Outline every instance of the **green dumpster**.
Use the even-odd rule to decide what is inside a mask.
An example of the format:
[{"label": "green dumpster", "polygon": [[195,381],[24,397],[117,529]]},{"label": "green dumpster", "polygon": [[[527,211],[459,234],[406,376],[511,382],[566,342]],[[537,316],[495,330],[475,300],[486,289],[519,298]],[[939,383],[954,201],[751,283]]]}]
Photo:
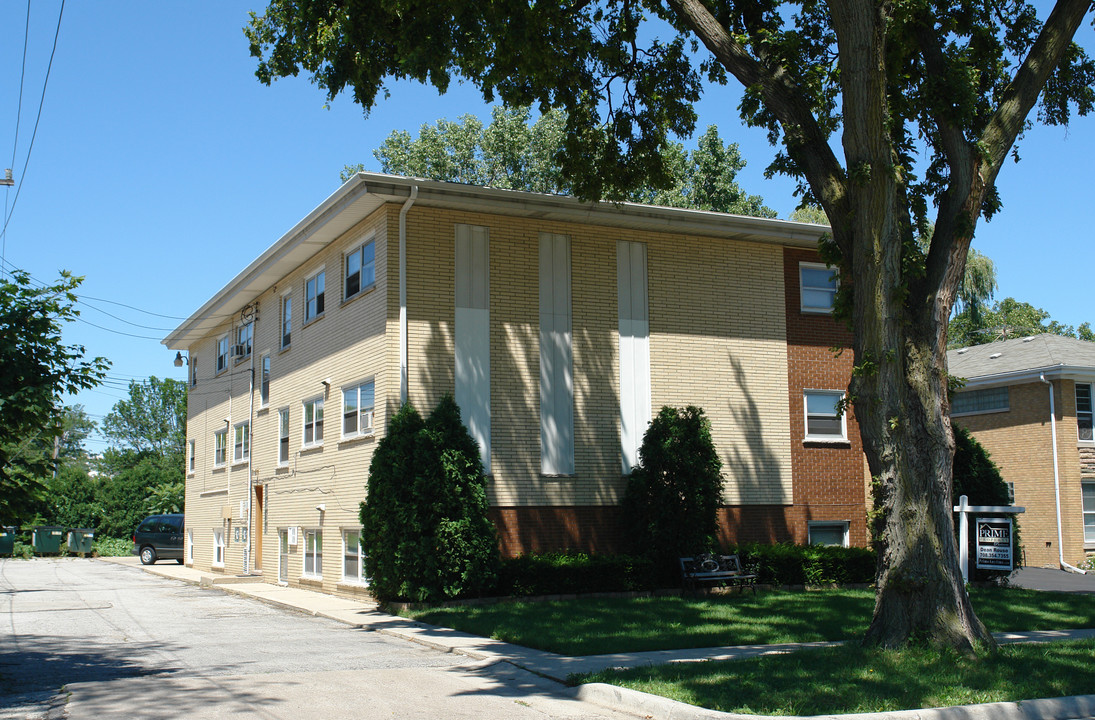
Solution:
[{"label": "green dumpster", "polygon": [[49,554],[59,554],[65,534],[63,527],[49,526],[38,526],[33,529],[32,544],[36,553],[40,555]]},{"label": "green dumpster", "polygon": [[16,532],[16,528],[9,526],[0,526],[0,556],[14,556],[14,544]]},{"label": "green dumpster", "polygon": [[86,528],[74,528],[69,530],[68,537],[68,548],[70,552],[88,554],[92,552],[94,537],[94,530]]}]

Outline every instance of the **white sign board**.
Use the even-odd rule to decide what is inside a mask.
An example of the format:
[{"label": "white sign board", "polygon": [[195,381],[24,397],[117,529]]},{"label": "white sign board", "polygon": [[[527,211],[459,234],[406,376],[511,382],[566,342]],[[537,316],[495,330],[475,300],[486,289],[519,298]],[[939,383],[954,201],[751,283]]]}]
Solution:
[{"label": "white sign board", "polygon": [[980,569],[1009,571],[1013,570],[1012,543],[1012,518],[976,518],[976,567]]}]

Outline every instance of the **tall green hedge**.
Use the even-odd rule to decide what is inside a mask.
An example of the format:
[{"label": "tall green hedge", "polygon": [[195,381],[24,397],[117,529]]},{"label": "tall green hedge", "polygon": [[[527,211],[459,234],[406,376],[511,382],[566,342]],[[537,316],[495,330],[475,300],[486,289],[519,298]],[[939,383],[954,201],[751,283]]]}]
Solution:
[{"label": "tall green hedge", "polygon": [[426,421],[408,403],[391,420],[386,436],[378,444],[370,466],[366,500],[360,507],[365,570],[377,599],[433,602],[482,594],[495,586],[499,558],[496,532],[488,517],[486,486],[478,447],[460,420],[459,408],[451,397],[445,396]]},{"label": "tall green hedge", "polygon": [[676,573],[677,558],[707,551],[716,546],[717,510],[721,502],[722,482],[721,463],[711,438],[710,423],[700,408],[689,406],[683,409],[663,407],[647,429],[639,452],[640,462],[633,470],[629,479],[623,503],[628,532],[634,553],[652,559],[660,572]]}]

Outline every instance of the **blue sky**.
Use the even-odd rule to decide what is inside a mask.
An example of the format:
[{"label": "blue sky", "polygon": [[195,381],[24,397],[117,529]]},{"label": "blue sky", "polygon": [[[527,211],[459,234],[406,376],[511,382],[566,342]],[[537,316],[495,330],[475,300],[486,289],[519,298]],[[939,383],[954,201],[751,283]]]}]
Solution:
[{"label": "blue sky", "polygon": [[[345,96],[326,106],[323,94],[303,77],[260,85],[242,31],[249,10],[261,11],[265,4],[235,0],[154,2],[111,0],[67,0],[36,133],[32,142],[61,0],[32,0],[21,111],[18,107],[27,5],[21,0],[0,2],[0,170],[12,166],[17,187],[0,190],[10,220],[4,239],[4,260],[49,283],[62,268],[87,278],[80,290],[82,319],[66,328],[64,338],[114,362],[106,385],[76,398],[98,420],[124,395],[127,381],[149,376],[185,378],[160,340],[260,253],[338,187],[341,167],[359,161],[378,171],[372,152],[393,129],[415,132],[424,123],[471,113],[487,118],[489,109],[471,86],[455,86],[440,98],[432,88],[401,83],[368,117]],[[999,297],[1012,296],[1048,310],[1054,319],[1072,325],[1095,320],[1095,308],[1088,299],[1095,261],[1091,229],[1091,164],[1095,154],[1095,118],[1081,118],[1067,128],[1034,128],[1020,147],[1021,164],[1004,168],[999,182],[1005,209],[990,223],[980,223],[974,246],[997,262]],[[748,192],[759,194],[785,218],[797,205],[788,179],[764,180],[763,171],[773,154],[762,131],[740,127],[733,88],[716,88],[699,104],[700,128],[716,123],[724,139],[738,142],[749,164],[738,179]],[[1095,52],[1095,33],[1087,24],[1080,41]],[[104,448],[100,439],[89,444],[92,451]]]}]

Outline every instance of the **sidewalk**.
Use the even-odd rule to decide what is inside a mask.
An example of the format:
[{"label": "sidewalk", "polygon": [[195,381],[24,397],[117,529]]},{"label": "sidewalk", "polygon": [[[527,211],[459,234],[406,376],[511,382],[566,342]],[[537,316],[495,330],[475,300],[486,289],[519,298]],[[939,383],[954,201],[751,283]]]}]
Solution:
[{"label": "sidewalk", "polygon": [[[629,653],[572,657],[533,649],[401,618],[379,611],[375,603],[351,600],[313,591],[261,582],[253,577],[214,575],[175,564],[141,565],[137,557],[100,558],[100,560],[135,567],[160,576],[223,591],[409,641],[438,650],[489,662],[505,662],[564,684],[569,674],[591,672],[608,668],[625,668],[679,662],[738,659],[789,652],[799,649],[835,645],[839,642],[791,643]],[[982,718],[997,720],[1065,720],[1095,717],[1095,694],[1077,697],[883,713],[831,716],[843,720],[963,720]],[[762,720],[762,716],[721,713],[611,685],[590,684],[577,687],[574,692],[580,699],[620,711],[663,720]],[[1095,629],[993,634],[999,643],[1047,641],[1095,637]]]}]

